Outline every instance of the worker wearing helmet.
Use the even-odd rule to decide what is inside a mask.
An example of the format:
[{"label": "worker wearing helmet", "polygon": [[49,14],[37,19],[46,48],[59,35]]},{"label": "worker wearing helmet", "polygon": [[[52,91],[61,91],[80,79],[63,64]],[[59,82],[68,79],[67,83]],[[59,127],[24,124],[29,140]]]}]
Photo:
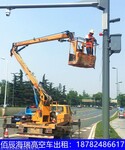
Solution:
[{"label": "worker wearing helmet", "polygon": [[93,35],[94,34],[94,30],[92,29],[90,30],[88,36],[87,34],[85,38],[86,42],[86,50],[88,55],[93,55],[93,49],[94,43],[97,43],[97,41]]}]

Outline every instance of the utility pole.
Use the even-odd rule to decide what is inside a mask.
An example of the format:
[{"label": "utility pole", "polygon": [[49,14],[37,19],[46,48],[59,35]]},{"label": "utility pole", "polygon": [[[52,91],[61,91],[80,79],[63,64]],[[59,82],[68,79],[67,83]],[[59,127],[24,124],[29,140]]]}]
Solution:
[{"label": "utility pole", "polygon": [[7,100],[7,87],[8,85],[7,84],[8,80],[7,82],[8,78],[8,62],[6,58],[0,58],[0,59],[5,60],[6,64],[6,68],[5,66],[6,70],[6,74],[5,87],[4,100],[4,102],[2,112],[2,116],[5,116],[6,114]]},{"label": "utility pole", "polygon": [[120,18],[118,18],[110,20],[110,0],[99,0],[102,7],[103,13],[103,47],[103,66],[102,71],[103,69],[102,86],[102,91],[103,95],[102,100],[102,115],[103,133],[103,138],[108,139],[110,138],[109,131],[109,121],[110,115],[109,111],[110,93],[110,59],[111,54],[115,53],[119,53],[121,50],[121,34],[114,35],[110,35],[110,23],[114,23],[120,21]]},{"label": "utility pole", "polygon": [[103,11],[103,66],[102,71],[103,69],[102,81],[103,79],[102,84],[102,91],[103,95],[102,100],[102,116],[103,132],[103,138],[108,139],[109,139],[109,96],[110,90],[109,91],[110,84],[109,86],[110,81],[109,76],[110,76],[109,71],[110,66],[109,63],[109,34],[110,36],[109,31],[109,26],[110,8],[109,4],[110,6],[110,0],[105,0],[105,6],[106,6],[104,10]]}]

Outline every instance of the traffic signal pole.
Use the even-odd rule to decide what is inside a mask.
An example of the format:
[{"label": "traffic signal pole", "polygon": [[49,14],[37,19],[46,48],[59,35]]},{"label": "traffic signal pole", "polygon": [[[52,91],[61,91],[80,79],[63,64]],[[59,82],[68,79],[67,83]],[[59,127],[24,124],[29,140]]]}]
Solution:
[{"label": "traffic signal pole", "polygon": [[109,115],[110,117],[109,110],[109,100],[110,102],[109,97],[110,97],[109,95],[110,91],[109,86],[110,88],[110,62],[109,57],[110,59],[109,54],[109,25],[110,15],[109,10],[110,12],[109,7],[110,9],[109,3],[110,5],[110,0],[105,0],[105,9],[103,11],[103,21],[102,19],[103,25],[103,64],[102,71],[103,69],[102,78],[102,91],[103,95],[102,100],[102,117],[103,133],[103,138],[105,139],[109,139],[110,135],[109,137]]}]

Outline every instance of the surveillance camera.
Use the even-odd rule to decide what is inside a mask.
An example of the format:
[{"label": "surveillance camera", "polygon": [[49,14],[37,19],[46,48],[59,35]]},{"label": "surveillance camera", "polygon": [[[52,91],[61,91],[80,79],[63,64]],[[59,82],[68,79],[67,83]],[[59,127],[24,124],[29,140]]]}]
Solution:
[{"label": "surveillance camera", "polygon": [[5,11],[6,15],[6,16],[10,16],[11,12],[11,10],[10,9],[6,9],[6,13]]}]

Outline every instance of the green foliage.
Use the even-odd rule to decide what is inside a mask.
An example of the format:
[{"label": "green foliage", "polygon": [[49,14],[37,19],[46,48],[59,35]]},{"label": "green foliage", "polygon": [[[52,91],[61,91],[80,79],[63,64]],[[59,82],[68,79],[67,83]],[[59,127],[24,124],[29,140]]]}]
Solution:
[{"label": "green foliage", "polygon": [[[35,101],[34,98],[33,85],[28,81],[23,81],[23,74],[21,70],[19,71],[21,72],[13,74],[13,79],[12,83],[10,82],[7,83],[8,87],[7,88],[7,104],[9,104],[11,106],[25,106],[34,105]],[[61,104],[66,103],[66,87],[61,85],[61,83],[60,82],[58,87],[54,87],[53,84],[54,83],[49,82],[48,79],[45,78],[45,75],[44,75],[41,82],[40,83],[45,90],[53,99],[53,100],[57,101]],[[5,80],[2,80],[0,83],[1,90],[0,99],[0,105],[3,105],[4,101],[5,85]],[[36,92],[39,99],[39,95],[37,91]]]},{"label": "green foliage", "polygon": [[[20,69],[20,73],[13,74],[14,75],[13,82],[13,83],[8,82],[7,85],[8,85],[7,88],[7,104],[9,104],[11,106],[25,106],[32,105],[34,103],[34,99],[33,90],[30,82],[29,81],[27,82],[28,81],[23,81],[23,74],[21,70]],[[0,81],[1,90],[0,99],[0,104],[2,105],[4,102],[4,96],[5,86],[5,82],[3,79],[1,83]]]},{"label": "green foliage", "polygon": [[79,103],[78,93],[76,91],[70,90],[66,97],[67,100],[69,105],[78,105]]},{"label": "green foliage", "polygon": [[[70,90],[68,93],[66,90],[66,86],[61,84],[61,83],[56,87],[54,87],[54,83],[50,82],[49,81],[44,74],[40,83],[44,89],[47,93],[47,94],[51,96],[53,100],[58,102],[60,104],[68,104],[74,106],[76,106],[82,104],[82,100],[85,99],[94,99],[95,101],[95,105],[101,106],[102,100],[102,93],[98,92],[98,93],[93,95],[93,97],[92,97],[87,93],[86,93],[84,89],[82,94],[78,94],[78,92],[73,90]],[[7,104],[11,105],[12,106],[23,106],[34,105],[35,101],[34,98],[34,94],[32,84],[31,85],[30,81],[23,81],[23,73],[20,69],[19,73],[13,73],[13,80],[12,82],[8,82],[7,95]],[[2,105],[4,101],[5,85],[5,80],[2,80],[0,83],[1,90],[0,99],[0,105]],[[39,99],[39,96],[37,92],[38,97]],[[120,96],[119,100],[121,98]]]},{"label": "green foliage", "polygon": [[[29,81],[23,81],[23,71],[22,73],[21,69],[19,73],[13,73],[13,79],[12,83],[10,82],[8,82],[7,95],[7,103],[12,106],[26,106],[33,105],[35,102],[34,98],[34,94],[33,90],[32,85]],[[66,91],[66,86],[59,83],[58,87],[54,87],[54,84],[47,79],[46,78],[45,74],[44,74],[40,83],[44,89],[47,93],[49,95],[52,97],[54,101],[56,101],[60,104],[64,104],[77,105],[81,104],[82,100],[85,96],[87,98],[91,97],[84,91],[83,90],[83,95],[78,95],[77,91],[70,90],[67,94]],[[3,104],[4,98],[5,84],[5,80],[2,80],[0,83],[1,90],[0,99],[0,104]],[[37,92],[38,97],[39,99],[39,96]]]},{"label": "green foliage", "polygon": [[90,98],[90,95],[89,94],[85,92],[85,89],[83,92],[82,98],[85,99]]},{"label": "green foliage", "polygon": [[3,104],[4,100],[4,96],[5,86],[5,80],[2,80],[0,83],[0,104]]},{"label": "green foliage", "polygon": [[118,99],[118,103],[120,107],[125,107],[125,94],[119,94]]},{"label": "green foliage", "polygon": [[[96,139],[102,139],[103,137],[103,131],[102,133],[103,129],[102,122],[99,122],[96,127],[95,138]],[[111,139],[120,139],[119,135],[116,133],[114,129],[110,126],[109,134]]]},{"label": "green foliage", "polygon": [[103,132],[102,134],[103,129],[102,126],[102,122],[99,122],[96,127],[95,136],[96,140],[98,138],[102,138],[103,136]]},{"label": "green foliage", "polygon": [[103,93],[99,92],[93,95],[93,99],[95,100],[95,105],[98,106],[102,106],[102,94]]},{"label": "green foliage", "polygon": [[60,82],[58,87],[53,87],[53,83],[47,81],[49,80],[45,78],[45,73],[42,79],[42,83],[41,81],[42,86],[48,94],[49,95],[51,96],[54,101],[56,101],[61,104],[66,103],[64,101],[66,98],[66,89],[64,85],[63,87],[61,83]]},{"label": "green foliage", "polygon": [[[101,121],[98,123],[97,124],[95,132],[95,139],[102,139],[103,137],[103,128],[102,121]],[[110,138],[115,139],[121,139],[119,136],[111,126],[110,127],[109,132]],[[116,116],[111,117],[110,120],[111,121],[117,117],[117,114],[114,115]]]}]

